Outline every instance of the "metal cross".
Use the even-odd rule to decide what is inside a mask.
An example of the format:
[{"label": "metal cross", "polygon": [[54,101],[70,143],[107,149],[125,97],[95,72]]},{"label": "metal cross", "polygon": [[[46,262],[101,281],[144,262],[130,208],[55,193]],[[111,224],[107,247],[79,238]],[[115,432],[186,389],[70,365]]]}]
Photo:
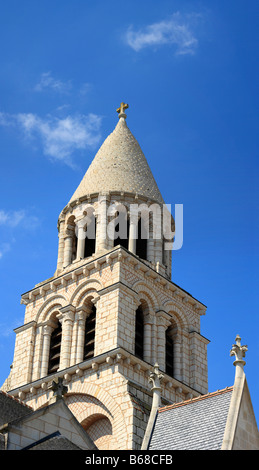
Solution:
[{"label": "metal cross", "polygon": [[117,111],[119,114],[119,116],[125,114],[124,112],[126,108],[127,109],[129,106],[129,105],[124,103],[123,101],[120,105],[120,106],[117,110]]}]

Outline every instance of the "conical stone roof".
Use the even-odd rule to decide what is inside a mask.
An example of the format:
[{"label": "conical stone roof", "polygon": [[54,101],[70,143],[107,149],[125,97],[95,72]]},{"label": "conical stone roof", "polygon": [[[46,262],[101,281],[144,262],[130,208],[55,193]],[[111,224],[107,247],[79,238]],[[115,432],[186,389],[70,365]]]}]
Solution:
[{"label": "conical stone roof", "polygon": [[163,203],[163,199],[153,176],[150,168],[138,142],[132,134],[127,125],[124,117],[121,116],[114,130],[106,139],[100,148],[78,187],[70,200],[70,202],[89,194],[117,191],[134,193],[155,200],[156,202]]}]

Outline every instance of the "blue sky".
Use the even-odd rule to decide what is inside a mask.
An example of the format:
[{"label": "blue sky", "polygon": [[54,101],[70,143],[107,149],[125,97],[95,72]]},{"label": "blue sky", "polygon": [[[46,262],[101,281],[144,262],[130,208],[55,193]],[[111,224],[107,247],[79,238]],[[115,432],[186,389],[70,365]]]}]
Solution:
[{"label": "blue sky", "polygon": [[258,93],[258,8],[255,1],[201,1],[133,0],[129,2],[96,0],[30,1],[9,0],[0,4],[0,97],[0,134],[1,156],[0,189],[0,258],[1,280],[0,355],[0,383],[5,380],[12,362],[15,337],[13,329],[23,324],[24,306],[20,304],[20,296],[39,282],[52,276],[56,267],[58,241],[57,232],[58,215],[69,200],[102,142],[118,123],[116,109],[122,100],[129,103],[127,123],[142,147],[165,200],[169,204],[184,204],[184,241],[182,249],[173,253],[173,271],[172,280],[208,306],[207,315],[201,318],[201,333],[211,341],[208,347],[209,392],[233,385],[235,371],[229,353],[237,332],[248,347],[245,369],[256,416],[259,423],[258,376],[259,353],[257,289],[258,285]]}]

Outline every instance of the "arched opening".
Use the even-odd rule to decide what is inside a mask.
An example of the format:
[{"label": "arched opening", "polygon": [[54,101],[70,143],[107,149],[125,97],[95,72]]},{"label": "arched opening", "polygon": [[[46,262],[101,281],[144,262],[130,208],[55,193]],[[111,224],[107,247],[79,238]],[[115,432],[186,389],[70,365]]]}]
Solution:
[{"label": "arched opening", "polygon": [[168,375],[173,376],[174,374],[174,348],[173,331],[173,327],[169,326],[166,331],[165,337],[166,342],[165,349],[165,371]]},{"label": "arched opening", "polygon": [[141,258],[146,260],[147,258],[147,241],[149,233],[148,226],[148,219],[144,218],[140,218],[138,222],[138,236],[136,242],[136,255],[137,255]]},{"label": "arched opening", "polygon": [[100,413],[95,414],[90,416],[84,420],[81,424],[87,433],[91,438],[99,450],[108,450],[113,449],[113,445],[112,426],[110,420],[104,415]]},{"label": "arched opening", "polygon": [[48,374],[51,374],[57,372],[60,362],[61,343],[62,335],[62,327],[61,323],[57,320],[57,325],[54,329],[51,335],[50,344],[49,359],[48,370]]},{"label": "arched opening", "polygon": [[76,258],[77,254],[77,250],[78,240],[76,236],[76,235],[73,236],[72,249],[72,255],[71,262],[73,262]]},{"label": "arched opening", "polygon": [[84,347],[84,351],[83,360],[86,360],[94,356],[95,339],[95,335],[96,313],[96,307],[91,302],[91,310],[89,314],[87,316],[85,324],[85,334]]},{"label": "arched opening", "polygon": [[129,232],[129,221],[126,212],[120,211],[117,218],[117,222],[114,228],[114,246],[116,246],[120,245],[125,248],[128,249]]},{"label": "arched opening", "polygon": [[94,215],[92,215],[88,224],[87,223],[87,228],[85,232],[86,234],[85,238],[84,257],[85,258],[92,256],[95,252],[96,248],[96,219]]},{"label": "arched opening", "polygon": [[[65,257],[64,262],[65,266],[72,263],[76,258],[77,254],[77,248],[78,240],[76,234],[75,216],[70,216],[67,221],[67,224],[66,229],[68,237],[67,238],[67,245],[65,251]],[[65,246],[66,244],[66,239],[65,241]]]},{"label": "arched opening", "polygon": [[144,318],[142,305],[141,305],[137,308],[136,312],[135,323],[135,355],[139,358],[143,360],[144,356]]}]

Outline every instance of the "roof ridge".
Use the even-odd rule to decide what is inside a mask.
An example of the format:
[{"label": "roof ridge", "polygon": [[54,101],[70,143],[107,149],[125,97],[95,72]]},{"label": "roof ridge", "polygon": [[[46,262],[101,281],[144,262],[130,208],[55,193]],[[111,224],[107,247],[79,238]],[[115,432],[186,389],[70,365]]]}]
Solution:
[{"label": "roof ridge", "polygon": [[33,408],[32,407],[21,400],[4,391],[5,390],[0,390],[0,394],[1,393],[11,399],[19,403],[25,407],[26,407],[33,411]]},{"label": "roof ridge", "polygon": [[197,397],[191,398],[187,400],[169,405],[163,407],[158,410],[159,413],[162,412],[172,409],[176,408],[193,403],[194,402],[201,401],[205,399],[220,395],[229,392],[233,390],[233,386],[232,386],[219,390],[218,390],[214,392],[210,392],[204,395],[200,395]]}]

